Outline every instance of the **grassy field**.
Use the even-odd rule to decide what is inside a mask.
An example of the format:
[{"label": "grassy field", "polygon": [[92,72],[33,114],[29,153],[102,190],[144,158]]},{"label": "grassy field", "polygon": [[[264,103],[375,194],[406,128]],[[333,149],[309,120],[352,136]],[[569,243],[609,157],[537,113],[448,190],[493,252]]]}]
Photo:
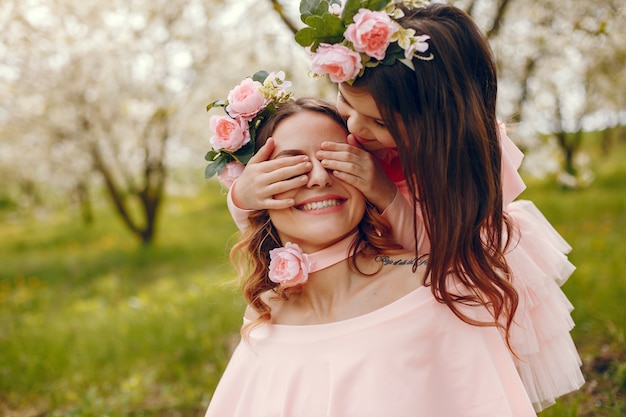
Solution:
[{"label": "grassy field", "polygon": [[[202,416],[236,339],[243,308],[226,253],[236,231],[224,204],[224,197],[215,183],[208,182],[198,198],[168,198],[160,219],[157,243],[152,248],[139,248],[105,206],[98,209],[95,225],[85,228],[73,210],[51,213],[35,212],[16,218],[9,212],[0,213],[2,224],[0,231],[0,416]],[[579,268],[563,288],[576,307],[573,314],[577,325],[573,333],[584,361],[583,367],[588,383],[578,392],[567,396],[540,416],[626,416],[626,278],[626,166],[621,162],[626,155],[626,145],[620,145],[606,157],[593,156],[597,178],[592,187],[579,191],[564,190],[547,182],[532,183],[522,197],[533,200],[574,248],[570,258]]]}]

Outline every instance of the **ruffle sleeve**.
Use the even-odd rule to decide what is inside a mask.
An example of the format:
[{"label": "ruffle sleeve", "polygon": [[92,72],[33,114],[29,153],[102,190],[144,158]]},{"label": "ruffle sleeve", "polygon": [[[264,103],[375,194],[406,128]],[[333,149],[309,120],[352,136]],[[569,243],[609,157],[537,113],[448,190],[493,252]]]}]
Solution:
[{"label": "ruffle sleeve", "polygon": [[510,244],[506,257],[513,274],[514,284],[520,296],[520,300],[511,331],[511,344],[516,355],[515,362],[518,371],[537,412],[555,403],[555,399],[563,395],[576,390],[584,384],[584,378],[580,369],[581,361],[570,334],[574,324],[570,314],[574,307],[559,287],[566,281],[575,269],[565,255],[572,249],[531,201],[519,200],[508,205],[505,210],[515,222],[517,230]]}]

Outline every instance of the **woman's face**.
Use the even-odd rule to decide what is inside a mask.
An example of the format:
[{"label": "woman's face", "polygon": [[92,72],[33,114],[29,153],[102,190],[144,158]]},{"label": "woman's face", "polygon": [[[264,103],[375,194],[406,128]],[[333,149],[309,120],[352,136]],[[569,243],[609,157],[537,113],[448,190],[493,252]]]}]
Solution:
[{"label": "woman's face", "polygon": [[342,82],[338,87],[337,107],[342,116],[346,119],[349,131],[356,136],[357,140],[363,147],[366,151],[375,151],[387,148],[396,148],[396,143],[386,126],[384,122],[373,97],[364,89],[357,89]]},{"label": "woman's face", "polygon": [[329,246],[354,231],[364,215],[366,204],[364,196],[355,188],[338,180],[322,166],[314,154],[321,149],[322,142],[329,141],[346,143],[346,130],[330,117],[316,112],[306,111],[289,116],[278,124],[272,135],[275,145],[271,159],[297,155],[308,155],[313,167],[308,176],[308,181],[304,186],[278,195],[279,198],[293,198],[296,203],[292,208],[277,210],[269,210],[270,219],[277,230],[283,244],[287,242],[296,243],[306,252],[311,253]]}]

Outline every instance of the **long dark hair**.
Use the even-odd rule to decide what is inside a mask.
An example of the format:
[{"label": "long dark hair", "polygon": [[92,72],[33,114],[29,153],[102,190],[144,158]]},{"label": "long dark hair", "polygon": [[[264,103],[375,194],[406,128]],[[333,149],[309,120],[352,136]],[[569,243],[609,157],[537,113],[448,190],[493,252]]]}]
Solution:
[{"label": "long dark hair", "polygon": [[[406,15],[397,21],[405,28],[413,28],[418,35],[429,34],[429,51],[435,56],[431,62],[413,58],[414,71],[399,62],[391,66],[382,65],[366,69],[364,75],[348,88],[365,89],[372,95],[390,132],[396,140],[403,170],[414,205],[420,208],[431,244],[428,267],[433,293],[438,300],[447,304],[457,316],[470,323],[484,325],[469,318],[459,310],[457,303],[486,305],[494,316],[494,324],[505,329],[508,344],[509,331],[518,301],[518,296],[510,281],[511,273],[504,256],[512,228],[503,208],[503,199],[500,173],[501,155],[496,116],[497,81],[495,64],[488,42],[469,15],[457,8],[443,4],[433,4],[422,8],[412,10],[399,5]],[[461,295],[447,287],[446,282],[449,273],[457,276],[469,292]]]}]

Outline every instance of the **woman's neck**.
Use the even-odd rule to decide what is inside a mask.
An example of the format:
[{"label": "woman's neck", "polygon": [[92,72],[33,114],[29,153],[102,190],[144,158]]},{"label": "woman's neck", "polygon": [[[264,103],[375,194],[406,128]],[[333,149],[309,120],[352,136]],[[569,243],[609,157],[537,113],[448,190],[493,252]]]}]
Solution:
[{"label": "woman's neck", "polygon": [[354,232],[328,247],[313,253],[307,253],[308,258],[312,262],[312,266],[309,273],[313,274],[347,259],[351,256],[353,247],[358,234],[358,232]]}]

